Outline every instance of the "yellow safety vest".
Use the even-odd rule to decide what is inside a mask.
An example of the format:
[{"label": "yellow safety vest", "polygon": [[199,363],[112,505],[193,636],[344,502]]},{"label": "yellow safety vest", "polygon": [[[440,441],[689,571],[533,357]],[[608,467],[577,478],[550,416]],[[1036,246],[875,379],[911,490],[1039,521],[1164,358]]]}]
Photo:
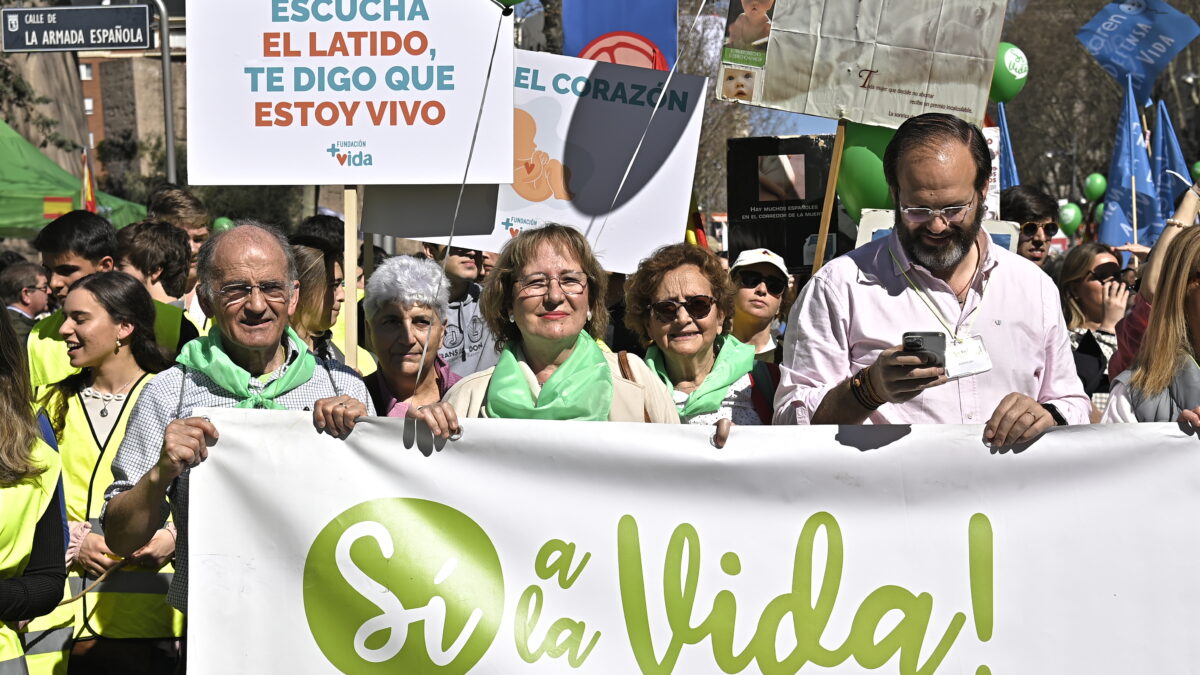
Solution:
[{"label": "yellow safety vest", "polygon": [[[362,336],[359,336],[359,340],[356,346],[357,350],[357,369],[363,375],[369,375],[377,370],[377,364],[373,355],[362,347]],[[346,333],[345,312],[340,312],[336,321],[331,327],[331,339],[344,353],[346,344]],[[361,301],[365,294],[365,289],[358,289],[357,299]]]},{"label": "yellow safety vest", "polygon": [[[44,514],[57,488],[60,471],[59,456],[41,440],[36,440],[30,457],[34,465],[46,468],[42,474],[15,485],[0,487],[0,578],[11,579],[22,575],[30,558],[36,524]],[[0,675],[24,675],[28,672],[21,637],[14,624],[0,622]]]},{"label": "yellow safety vest", "polygon": [[[27,350],[31,383],[34,388],[58,382],[80,370],[71,366],[64,339],[58,332],[65,321],[65,315],[61,309],[41,320],[32,328],[27,340]],[[181,308],[155,301],[156,310],[155,323],[156,343],[173,354],[178,353],[180,336],[181,322],[186,319]]]},{"label": "yellow safety vest", "polygon": [[[70,609],[76,640],[96,637],[115,638],[169,638],[182,636],[184,616],[165,602],[174,569],[169,563],[160,570],[124,568],[112,572],[94,590],[64,609]],[[59,434],[60,452],[62,459],[67,520],[77,522],[91,522],[93,533],[104,534],[98,519],[104,500],[104,493],[113,481],[111,463],[124,437],[131,412],[145,386],[153,376],[147,375],[134,385],[121,407],[110,406],[110,413],[118,416],[108,439],[96,439],[79,396],[68,401],[63,430]],[[69,598],[94,581],[71,569],[68,575]],[[37,392],[40,401],[44,389]],[[49,410],[53,419],[57,411]]]}]

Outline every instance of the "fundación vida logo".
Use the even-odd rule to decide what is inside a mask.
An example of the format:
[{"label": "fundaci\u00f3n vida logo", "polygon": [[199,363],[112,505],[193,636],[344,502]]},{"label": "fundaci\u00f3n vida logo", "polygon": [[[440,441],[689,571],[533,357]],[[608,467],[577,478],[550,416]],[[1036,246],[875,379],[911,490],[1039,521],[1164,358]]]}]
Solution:
[{"label": "fundaci\u00f3n vida logo", "polygon": [[504,605],[503,575],[499,557],[489,537],[476,522],[456,509],[436,502],[409,498],[388,498],[364,502],[336,516],[316,537],[305,562],[303,598],[308,625],[321,651],[334,667],[346,673],[419,673],[433,675],[466,673],[479,662],[497,636]]},{"label": "fundaci\u00f3n vida logo", "polygon": [[324,151],[341,166],[362,167],[374,165],[373,156],[365,151],[367,145],[366,141],[357,140],[353,141],[335,141]]}]

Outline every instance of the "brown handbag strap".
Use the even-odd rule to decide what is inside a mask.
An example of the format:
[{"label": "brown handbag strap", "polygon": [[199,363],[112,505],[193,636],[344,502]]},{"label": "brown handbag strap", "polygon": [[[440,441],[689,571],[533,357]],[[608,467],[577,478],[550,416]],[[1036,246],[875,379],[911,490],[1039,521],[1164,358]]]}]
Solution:
[{"label": "brown handbag strap", "polygon": [[[623,378],[630,381],[636,382],[629,363],[627,351],[622,350],[617,353],[620,371]],[[643,407],[644,422],[651,423],[651,418],[647,409]]]}]

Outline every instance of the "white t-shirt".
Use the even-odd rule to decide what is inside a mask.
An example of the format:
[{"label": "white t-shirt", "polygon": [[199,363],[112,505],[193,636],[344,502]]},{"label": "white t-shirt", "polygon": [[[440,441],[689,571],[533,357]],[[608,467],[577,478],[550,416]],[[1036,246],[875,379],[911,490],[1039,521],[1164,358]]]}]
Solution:
[{"label": "white t-shirt", "polygon": [[[748,373],[734,382],[730,387],[727,396],[723,399],[720,407],[717,411],[695,415],[689,418],[681,417],[681,422],[685,424],[706,425],[712,425],[722,419],[729,419],[733,424],[742,425],[759,425],[763,423],[753,404],[751,379]],[[689,395],[678,390],[672,389],[672,397],[677,407],[681,407],[687,400]]]}]

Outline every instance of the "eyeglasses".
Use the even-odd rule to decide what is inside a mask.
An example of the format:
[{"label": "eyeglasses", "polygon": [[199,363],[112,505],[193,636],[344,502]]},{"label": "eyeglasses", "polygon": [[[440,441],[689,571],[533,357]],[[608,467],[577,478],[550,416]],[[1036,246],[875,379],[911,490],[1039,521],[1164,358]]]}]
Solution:
[{"label": "eyeglasses", "polygon": [[563,294],[572,296],[582,294],[587,284],[587,277],[581,273],[570,273],[559,276],[533,275],[517,282],[520,297],[540,297],[548,295],[552,282],[557,281]]},{"label": "eyeglasses", "polygon": [[655,319],[662,323],[669,323],[677,319],[679,307],[683,307],[689,316],[694,320],[699,320],[708,316],[716,302],[714,297],[703,295],[686,297],[683,302],[671,300],[666,300],[653,303],[648,306]]},{"label": "eyeglasses", "polygon": [[34,290],[41,291],[46,293],[50,293],[50,288],[48,284],[37,286],[32,286],[24,287],[24,290]]},{"label": "eyeglasses", "polygon": [[1020,231],[1022,235],[1028,238],[1035,236],[1038,230],[1041,229],[1045,239],[1051,239],[1059,232],[1059,225],[1053,222],[1043,224],[1031,222],[1022,223]]},{"label": "eyeglasses", "polygon": [[742,288],[752,289],[757,288],[759,284],[765,283],[767,292],[774,296],[780,296],[787,287],[787,281],[777,276],[771,275],[765,275],[761,273],[752,271],[739,271],[735,275]]},{"label": "eyeglasses", "polygon": [[949,206],[938,209],[933,209],[922,207],[901,207],[899,210],[903,217],[910,223],[919,225],[927,223],[940,216],[948,223],[953,224],[961,223],[965,218],[968,212],[973,206],[974,200],[965,204]]},{"label": "eyeglasses", "polygon": [[276,281],[267,281],[259,284],[235,283],[226,284],[217,291],[226,305],[230,305],[245,301],[255,289],[259,290],[268,302],[281,302],[287,299],[288,289],[284,283]]},{"label": "eyeglasses", "polygon": [[1120,264],[1110,262],[1099,265],[1090,272],[1089,278],[1101,283],[1105,283],[1110,280],[1119,279],[1121,272]]}]

